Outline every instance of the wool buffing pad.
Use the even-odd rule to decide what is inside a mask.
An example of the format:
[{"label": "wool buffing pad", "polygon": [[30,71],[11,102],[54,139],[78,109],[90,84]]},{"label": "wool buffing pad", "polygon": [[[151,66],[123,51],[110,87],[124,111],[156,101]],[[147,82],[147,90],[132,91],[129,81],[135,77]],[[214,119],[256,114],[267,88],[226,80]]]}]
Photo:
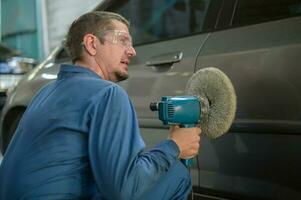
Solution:
[{"label": "wool buffing pad", "polygon": [[192,76],[189,80],[186,87],[186,94],[196,96],[199,98],[201,105],[201,117],[200,123],[202,131],[202,134],[210,138],[216,138],[222,135],[228,131],[235,117],[236,107],[236,96],[235,91],[230,79],[220,70],[211,66],[210,68],[204,68],[199,70],[195,73]]}]

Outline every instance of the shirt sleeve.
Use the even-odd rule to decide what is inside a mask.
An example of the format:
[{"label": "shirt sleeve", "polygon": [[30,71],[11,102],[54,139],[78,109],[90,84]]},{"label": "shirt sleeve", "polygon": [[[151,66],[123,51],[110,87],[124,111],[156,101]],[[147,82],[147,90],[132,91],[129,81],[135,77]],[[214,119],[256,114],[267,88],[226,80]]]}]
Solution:
[{"label": "shirt sleeve", "polygon": [[179,150],[175,142],[171,140],[164,140],[156,146],[148,151],[144,151],[145,145],[141,137],[135,112],[131,102],[123,89],[116,85],[113,85],[106,88],[92,98],[91,120],[89,138],[89,156],[94,177],[100,193],[104,198],[117,199],[135,199],[152,187],[159,178],[166,173],[171,166],[178,158]]}]

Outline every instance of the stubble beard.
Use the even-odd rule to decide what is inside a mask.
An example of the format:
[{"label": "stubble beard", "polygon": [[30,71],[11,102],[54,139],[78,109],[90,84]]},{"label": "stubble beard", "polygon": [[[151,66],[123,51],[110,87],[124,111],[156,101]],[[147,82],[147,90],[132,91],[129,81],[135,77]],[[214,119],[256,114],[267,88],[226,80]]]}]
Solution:
[{"label": "stubble beard", "polygon": [[115,72],[116,82],[119,82],[125,80],[129,78],[129,74],[127,72],[123,72],[119,71],[117,72]]}]

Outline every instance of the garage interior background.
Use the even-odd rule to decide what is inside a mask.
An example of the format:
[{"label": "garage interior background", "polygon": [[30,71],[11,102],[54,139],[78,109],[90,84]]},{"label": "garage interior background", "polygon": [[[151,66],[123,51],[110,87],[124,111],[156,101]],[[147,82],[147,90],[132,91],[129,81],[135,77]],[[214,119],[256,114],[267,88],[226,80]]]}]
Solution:
[{"label": "garage interior background", "polygon": [[91,10],[103,0],[100,0],[38,0],[0,0],[1,16],[1,26],[0,37],[1,43],[9,47],[20,51],[23,56],[35,58],[38,62],[43,60],[59,43],[64,37],[71,22],[78,16],[87,11]]}]

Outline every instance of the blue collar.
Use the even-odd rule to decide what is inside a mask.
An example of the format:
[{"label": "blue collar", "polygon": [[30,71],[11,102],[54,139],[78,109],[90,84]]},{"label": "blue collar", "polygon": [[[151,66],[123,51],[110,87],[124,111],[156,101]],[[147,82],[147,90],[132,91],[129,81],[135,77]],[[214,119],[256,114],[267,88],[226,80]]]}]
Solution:
[{"label": "blue collar", "polygon": [[58,79],[61,79],[71,75],[82,75],[91,76],[96,78],[103,79],[100,76],[93,71],[88,68],[76,65],[67,64],[63,64],[60,66],[60,70],[58,75]]}]

